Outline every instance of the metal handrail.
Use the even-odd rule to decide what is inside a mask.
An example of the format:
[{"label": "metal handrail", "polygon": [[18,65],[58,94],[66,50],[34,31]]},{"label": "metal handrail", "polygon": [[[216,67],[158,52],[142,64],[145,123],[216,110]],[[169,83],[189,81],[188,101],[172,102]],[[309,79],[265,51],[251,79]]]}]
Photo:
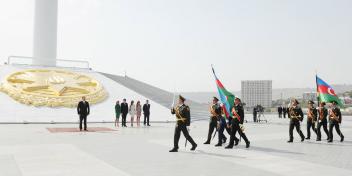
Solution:
[{"label": "metal handrail", "polygon": [[[71,67],[67,66],[63,66],[57,65],[56,67],[73,68],[78,68],[91,69],[88,61],[80,60],[64,59],[56,59],[57,62],[75,63],[79,63],[85,65],[85,67],[74,67],[76,66]],[[44,66],[42,65],[28,64],[14,63],[12,62],[14,58],[16,58],[30,60],[37,59],[33,57],[23,56],[8,56],[7,63],[7,64],[18,65],[23,65],[40,66]],[[48,67],[50,67],[49,65]]]}]

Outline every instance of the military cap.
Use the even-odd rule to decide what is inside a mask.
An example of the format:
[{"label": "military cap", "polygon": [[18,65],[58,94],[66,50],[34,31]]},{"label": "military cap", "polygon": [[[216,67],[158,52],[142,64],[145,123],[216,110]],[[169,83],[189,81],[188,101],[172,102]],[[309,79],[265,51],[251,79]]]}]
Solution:
[{"label": "military cap", "polygon": [[314,101],[309,100],[308,103],[309,104],[315,104]]},{"label": "military cap", "polygon": [[214,96],[213,99],[213,100],[218,101],[220,100],[218,98]]},{"label": "military cap", "polygon": [[294,103],[299,104],[298,100],[296,99],[292,99],[291,101],[296,102]]},{"label": "military cap", "polygon": [[179,99],[184,102],[186,100],[183,96],[179,95]]}]

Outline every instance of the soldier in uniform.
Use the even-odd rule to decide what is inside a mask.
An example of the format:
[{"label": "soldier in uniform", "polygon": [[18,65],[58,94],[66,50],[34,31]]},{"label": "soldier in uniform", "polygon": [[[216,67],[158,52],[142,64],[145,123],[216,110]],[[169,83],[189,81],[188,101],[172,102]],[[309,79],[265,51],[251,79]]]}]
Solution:
[{"label": "soldier in uniform", "polygon": [[242,138],[243,138],[246,143],[246,148],[249,148],[250,144],[250,143],[245,134],[244,131],[243,123],[244,119],[244,111],[243,107],[239,98],[235,98],[234,105],[232,109],[232,111],[233,117],[229,119],[229,125],[231,128],[231,135],[229,144],[224,148],[229,149],[233,148],[234,145],[238,145],[239,139],[235,136],[237,131]]},{"label": "soldier in uniform", "polygon": [[344,141],[344,137],[340,130],[340,125],[342,120],[342,116],[340,110],[337,106],[337,102],[335,101],[333,101],[332,104],[331,109],[329,109],[329,138],[328,142],[330,143],[333,142],[333,128],[335,127],[337,133],[340,137],[340,141],[342,142]]},{"label": "soldier in uniform", "polygon": [[327,121],[328,111],[325,107],[325,102],[321,102],[319,105],[318,114],[319,116],[317,128],[317,141],[321,141],[321,130],[320,130],[323,125],[323,128],[327,136],[327,140],[329,140],[329,135],[327,127]]},{"label": "soldier in uniform", "polygon": [[296,129],[299,134],[301,138],[302,143],[303,142],[305,138],[300,128],[300,122],[303,121],[304,115],[302,109],[298,106],[299,102],[295,99],[293,99],[289,108],[288,109],[288,117],[290,118],[289,135],[290,139],[286,142],[291,143],[293,142],[293,129],[296,128]]},{"label": "soldier in uniform", "polygon": [[182,132],[186,139],[187,140],[192,144],[192,146],[191,150],[193,151],[196,149],[197,145],[189,134],[188,130],[188,126],[190,126],[191,117],[190,116],[190,107],[184,104],[185,100],[185,98],[180,95],[179,98],[179,104],[171,109],[171,113],[176,115],[176,123],[174,137],[174,145],[173,149],[168,152],[178,152],[178,147],[179,149],[178,143],[180,138],[181,132]]},{"label": "soldier in uniform", "polygon": [[211,137],[214,131],[217,127],[217,125],[218,117],[221,116],[221,108],[217,101],[219,101],[217,97],[213,97],[213,103],[209,109],[211,115],[210,118],[208,134],[207,139],[204,143],[205,144],[210,144],[211,141]]},{"label": "soldier in uniform", "polygon": [[315,123],[317,120],[317,110],[314,106],[314,102],[310,100],[308,103],[307,121],[307,135],[306,139],[308,139],[309,141],[311,134],[311,127],[316,134],[316,130]]},{"label": "soldier in uniform", "polygon": [[218,139],[218,143],[214,146],[218,147],[222,146],[223,143],[226,143],[227,138],[226,137],[224,134],[224,131],[226,127],[226,115],[224,111],[224,105],[221,107],[220,105],[221,110],[221,114],[222,115],[218,116],[217,123]]}]

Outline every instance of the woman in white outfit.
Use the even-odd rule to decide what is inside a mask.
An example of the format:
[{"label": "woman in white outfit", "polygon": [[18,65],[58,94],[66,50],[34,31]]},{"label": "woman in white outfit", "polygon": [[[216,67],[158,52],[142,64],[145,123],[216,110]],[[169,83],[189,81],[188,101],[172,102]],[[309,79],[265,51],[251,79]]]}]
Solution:
[{"label": "woman in white outfit", "polygon": [[130,105],[129,112],[129,113],[131,117],[131,127],[133,127],[134,117],[136,114],[136,107],[133,100],[132,100]]}]

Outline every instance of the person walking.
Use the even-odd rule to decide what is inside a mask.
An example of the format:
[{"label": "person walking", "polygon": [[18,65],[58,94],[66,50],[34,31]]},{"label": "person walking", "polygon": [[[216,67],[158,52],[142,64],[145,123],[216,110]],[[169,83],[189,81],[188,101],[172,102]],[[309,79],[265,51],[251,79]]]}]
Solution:
[{"label": "person walking", "polygon": [[119,101],[117,101],[115,105],[115,127],[119,127],[119,120],[121,112],[121,107]]},{"label": "person walking", "polygon": [[83,96],[81,101],[78,104],[77,108],[77,112],[79,115],[80,121],[79,128],[81,132],[82,130],[82,121],[84,124],[84,131],[87,131],[87,117],[90,113],[90,109],[89,104],[86,100],[86,97]]},{"label": "person walking", "polygon": [[123,102],[121,104],[122,121],[122,127],[127,127],[126,123],[126,119],[129,109],[128,110],[128,105],[125,98],[124,100],[123,98]]},{"label": "person walking", "polygon": [[133,100],[132,100],[130,104],[129,111],[130,117],[131,115],[131,128],[132,126],[133,128],[134,118],[136,114],[136,107]]},{"label": "person walking", "polygon": [[141,101],[137,101],[136,107],[137,115],[137,125],[139,128],[140,124],[140,120],[142,108],[140,102]]},{"label": "person walking", "polygon": [[176,116],[176,123],[174,135],[174,147],[168,152],[178,152],[179,146],[180,145],[178,145],[181,133],[182,132],[186,139],[186,140],[190,142],[192,146],[190,150],[193,151],[197,148],[197,145],[192,138],[189,133],[189,127],[191,123],[191,120],[190,109],[188,105],[184,104],[185,100],[185,98],[180,95],[179,96],[179,101],[178,105],[177,105],[171,109],[171,114],[175,114]]},{"label": "person walking", "polygon": [[342,121],[342,115],[340,110],[338,106],[336,101],[333,101],[331,106],[329,110],[329,138],[328,142],[331,143],[333,142],[333,129],[334,127],[337,133],[340,137],[340,142],[343,142],[344,140],[344,136],[341,131],[340,129],[340,125]]}]

